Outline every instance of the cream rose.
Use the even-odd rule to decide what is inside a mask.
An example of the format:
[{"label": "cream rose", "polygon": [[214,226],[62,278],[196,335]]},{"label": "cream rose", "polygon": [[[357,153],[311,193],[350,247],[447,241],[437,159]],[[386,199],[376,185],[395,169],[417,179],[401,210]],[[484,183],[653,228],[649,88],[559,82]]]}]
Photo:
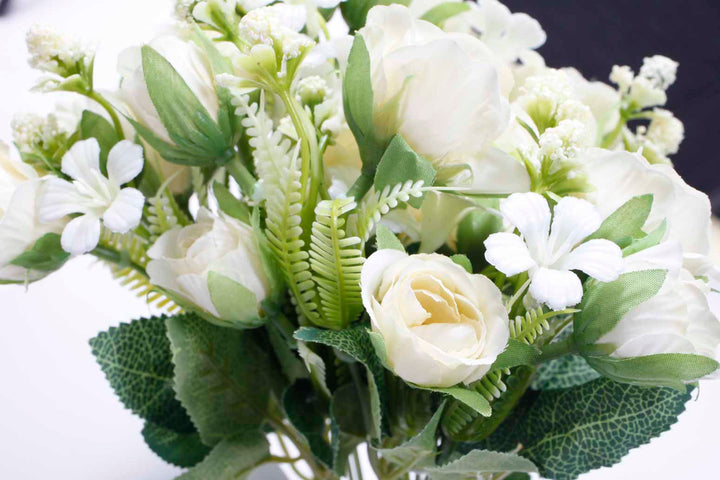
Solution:
[{"label": "cream rose", "polygon": [[460,383],[469,384],[483,377],[497,357],[505,348],[509,338],[508,316],[499,289],[485,276],[469,273],[447,257],[437,254],[423,254],[411,255],[395,250],[379,250],[368,258],[362,270],[361,281],[363,303],[371,319],[373,331],[381,335],[384,341],[389,365],[396,374],[408,382],[427,387],[449,387]]},{"label": "cream rose", "polygon": [[[256,323],[260,303],[269,294],[269,283],[251,227],[223,214],[215,216],[205,208],[200,208],[197,223],[183,228],[177,227],[163,234],[148,251],[150,261],[147,266],[147,272],[152,283],[192,303],[224,324],[241,327]],[[211,277],[221,275],[226,286],[229,281],[236,288],[230,291],[232,298],[228,295],[228,290],[216,291]]]}]

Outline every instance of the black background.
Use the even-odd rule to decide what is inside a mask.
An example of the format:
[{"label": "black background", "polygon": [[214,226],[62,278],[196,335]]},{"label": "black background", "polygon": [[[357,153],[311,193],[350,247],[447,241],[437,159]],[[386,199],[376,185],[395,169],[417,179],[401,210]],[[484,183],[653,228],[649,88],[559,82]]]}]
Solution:
[{"label": "black background", "polygon": [[539,50],[550,67],[573,66],[589,78],[607,82],[613,64],[628,65],[637,73],[644,57],[659,53],[679,62],[678,80],[668,91],[668,107],[685,125],[685,139],[678,154],[672,156],[676,168],[688,183],[710,195],[715,213],[720,215],[720,0],[503,0],[512,12],[525,12],[538,20],[548,35],[547,43]]}]

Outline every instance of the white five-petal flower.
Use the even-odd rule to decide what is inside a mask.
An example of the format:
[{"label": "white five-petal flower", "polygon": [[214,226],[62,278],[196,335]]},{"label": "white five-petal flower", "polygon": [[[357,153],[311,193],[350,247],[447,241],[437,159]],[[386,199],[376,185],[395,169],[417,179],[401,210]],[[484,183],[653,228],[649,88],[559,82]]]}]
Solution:
[{"label": "white five-petal flower", "polygon": [[70,214],[77,213],[83,214],[71,220],[63,230],[61,241],[62,248],[72,254],[80,254],[88,252],[97,246],[100,237],[101,221],[111,231],[118,233],[125,233],[138,226],[141,218],[144,202],[144,195],[135,188],[120,188],[135,178],[143,169],[143,151],[141,147],[127,140],[121,141],[112,148],[108,154],[107,167],[108,177],[104,176],[100,169],[100,148],[96,139],[92,138],[74,144],[62,159],[62,172],[72,178],[72,182],[56,177],[49,178],[44,184],[38,207],[38,214],[41,222],[51,222]]},{"label": "white five-petal flower", "polygon": [[623,270],[622,252],[615,243],[603,239],[583,240],[598,229],[602,221],[600,215],[592,204],[584,200],[572,197],[564,197],[557,203],[552,214],[545,198],[535,193],[516,193],[501,201],[500,209],[505,219],[519,231],[520,235],[504,232],[492,234],[485,242],[487,261],[504,274],[511,276],[527,271],[531,280],[529,292],[533,298],[557,311],[581,303],[583,292],[581,281],[573,270],[579,270],[600,281],[607,282],[615,280]]}]

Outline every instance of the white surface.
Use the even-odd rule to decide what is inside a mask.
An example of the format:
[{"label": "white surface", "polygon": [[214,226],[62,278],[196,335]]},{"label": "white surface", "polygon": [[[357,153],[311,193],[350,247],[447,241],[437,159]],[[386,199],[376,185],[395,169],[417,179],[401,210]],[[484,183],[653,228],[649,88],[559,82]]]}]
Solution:
[{"label": "white surface", "polygon": [[[146,447],[140,435],[142,423],[119,403],[92,356],[87,341],[99,331],[132,318],[150,314],[147,306],[114,282],[105,268],[86,257],[71,261],[62,271],[30,286],[27,292],[21,287],[0,287],[0,463],[0,478],[10,480],[34,480],[44,478],[56,480],[169,480],[180,471],[157,459]],[[168,0],[14,0],[14,8],[9,16],[0,18],[0,138],[10,141],[10,121],[13,112],[41,106],[38,96],[24,92],[38,75],[27,67],[23,33],[33,22],[50,23],[100,44],[97,65],[102,85],[113,86],[115,57],[122,47],[150,39],[154,28],[167,21],[172,2]],[[584,475],[581,480],[611,480],[712,478],[717,469],[717,432],[720,427],[720,382],[706,382],[701,386],[699,400],[690,402],[687,411],[670,431],[630,454],[621,465]]]}]

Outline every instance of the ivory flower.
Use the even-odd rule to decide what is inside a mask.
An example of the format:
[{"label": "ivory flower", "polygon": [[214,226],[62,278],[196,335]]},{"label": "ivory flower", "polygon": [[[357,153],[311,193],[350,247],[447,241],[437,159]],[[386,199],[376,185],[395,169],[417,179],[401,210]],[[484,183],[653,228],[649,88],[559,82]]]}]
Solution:
[{"label": "ivory flower", "polygon": [[512,194],[500,202],[500,210],[507,221],[519,230],[520,235],[504,232],[490,235],[485,242],[487,261],[504,274],[511,276],[528,271],[531,280],[529,292],[534,299],[549,306],[552,310],[560,310],[581,303],[583,292],[581,281],[573,270],[579,270],[600,281],[607,282],[617,279],[623,268],[622,252],[616,244],[608,240],[596,239],[585,242],[582,241],[599,228],[602,218],[596,209],[587,201],[572,197],[563,197],[555,207],[552,215],[547,201],[541,195],[534,193]]},{"label": "ivory flower", "polygon": [[363,303],[371,318],[373,331],[379,333],[384,341],[389,365],[396,374],[408,382],[427,387],[448,387],[460,383],[468,384],[482,378],[505,347],[509,337],[508,316],[499,289],[485,276],[470,274],[447,257],[436,254],[409,255],[396,250],[379,250],[368,258],[362,269],[361,282]]},{"label": "ivory flower", "polygon": [[505,82],[505,90],[509,91],[512,85],[511,72],[499,70],[491,52],[477,39],[468,35],[446,33],[430,23],[413,18],[406,6],[375,6],[369,12],[366,25],[360,32],[366,43],[371,61],[371,78],[374,96],[374,125],[380,137],[389,137],[398,132],[419,153],[436,164],[442,163],[446,156],[478,153],[506,129],[509,117],[509,106],[501,91],[501,79]]},{"label": "ivory flower", "polygon": [[44,184],[38,204],[38,214],[41,222],[49,223],[74,213],[82,214],[71,220],[63,230],[61,241],[62,248],[72,254],[80,254],[88,252],[96,247],[100,237],[101,223],[112,232],[125,233],[137,227],[141,219],[144,202],[144,195],[135,188],[120,188],[132,180],[142,171],[144,161],[141,147],[125,140],[115,145],[108,154],[107,167],[108,176],[104,176],[100,169],[100,146],[95,138],[77,142],[62,158],[62,172],[71,178],[72,182],[56,177],[48,178]]},{"label": "ivory flower", "polygon": [[269,282],[263,268],[255,238],[251,227],[221,213],[219,217],[213,216],[206,208],[201,208],[198,215],[197,223],[186,227],[177,227],[163,234],[148,251],[148,255],[151,259],[147,266],[147,271],[152,283],[180,296],[215,317],[221,317],[213,301],[208,284],[208,276],[210,272],[219,273],[238,283],[254,294],[258,305],[269,293]]}]

